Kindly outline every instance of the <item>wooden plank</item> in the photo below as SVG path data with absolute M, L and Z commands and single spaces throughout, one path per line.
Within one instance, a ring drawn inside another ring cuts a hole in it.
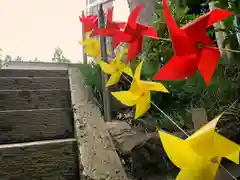
M 0 77 L 68 77 L 68 71 L 64 70 L 25 70 L 7 69 L 1 69 L 0 72 Z
M 42 142 L 24 143 L 9 145 L 4 145 L 0 146 L 0 174 L 1 180 L 79 180 L 78 173 L 77 156 L 76 147 L 76 143 L 75 139 L 68 139 L 66 140 L 44 141 Z
M 11 111 L 9 112 L 5 111 L 0 113 L 0 144 L 25 142 L 41 140 L 61 139 L 64 138 L 73 138 L 74 134 L 73 133 L 73 117 L 72 110 L 45 109 L 45 110 L 21 111 Z
M 71 106 L 71 100 L 70 93 L 69 91 L 55 90 L 44 91 L 38 90 L 30 91 L 26 91 L 18 90 L 20 91 L 14 90 L 16 91 L 0 91 L 0 111 L 7 110 L 12 110 L 33 109 L 37 109 L 58 108 L 70 108 Z
M 69 76 L 72 99 L 72 102 L 75 108 L 74 115 L 75 134 L 78 141 L 79 156 L 80 162 L 82 169 L 82 175 L 87 176 L 90 178 L 98 180 L 103 179 L 125 180 L 128 179 L 125 172 L 114 146 L 111 137 L 108 132 L 106 125 L 103 119 L 99 110 L 91 101 L 92 100 L 88 90 L 85 88 L 83 80 L 84 79 L 77 68 L 73 67 L 69 69 Z
M 59 78 L 55 77 L 47 78 L 13 78 L 9 77 L 7 78 L 0 78 L 0 89 L 3 90 L 25 90 L 44 89 L 55 89 L 68 90 L 69 88 L 69 83 L 68 78 Z

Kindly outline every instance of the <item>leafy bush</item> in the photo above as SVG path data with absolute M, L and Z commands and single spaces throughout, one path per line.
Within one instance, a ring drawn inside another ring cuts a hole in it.
M 102 89 L 102 83 L 101 74 L 101 70 L 99 66 L 93 62 L 92 62 L 88 64 L 81 64 L 79 65 L 79 69 L 84 77 L 85 83 L 92 92 L 92 94 L 95 99 L 95 103 L 97 103 L 97 105 L 100 109 L 102 113 L 103 111 L 103 106 Z

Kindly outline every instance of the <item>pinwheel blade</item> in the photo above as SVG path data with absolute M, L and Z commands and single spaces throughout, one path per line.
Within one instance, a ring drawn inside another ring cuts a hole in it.
M 117 84 L 119 82 L 121 75 L 121 73 L 120 72 L 116 72 L 112 74 L 107 83 L 106 86 L 111 86 Z
M 141 35 L 140 37 L 135 39 L 134 41 L 129 44 L 128 55 L 126 59 L 126 62 L 130 62 L 128 61 L 132 60 L 139 55 L 139 54 L 142 50 L 142 42 L 143 38 Z
M 135 115 L 134 119 L 136 119 L 143 115 L 144 114 L 148 111 L 151 105 L 151 98 L 149 90 L 148 92 L 144 92 L 146 93 L 140 97 L 139 98 L 137 103 L 136 104 L 136 108 Z
M 199 57 L 199 61 L 198 68 L 199 72 L 201 73 L 204 80 L 207 86 L 208 85 L 209 85 L 211 81 L 211 79 L 214 73 L 220 59 L 221 53 L 220 55 L 220 51 L 214 48 L 206 48 L 208 47 L 201 49 Z
M 129 91 L 122 91 L 118 92 L 112 92 L 111 94 L 118 100 L 123 104 L 127 106 L 134 106 L 136 104 L 139 97 L 137 96 L 133 93 Z
M 199 61 L 196 57 L 195 54 L 191 54 L 193 55 L 179 57 L 177 56 L 172 57 L 159 71 L 154 77 L 154 80 L 183 80 L 194 75 L 196 73 L 197 67 Z

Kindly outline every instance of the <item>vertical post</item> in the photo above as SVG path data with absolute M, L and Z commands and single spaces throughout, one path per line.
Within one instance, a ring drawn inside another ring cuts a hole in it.
M 83 63 L 86 64 L 87 64 L 87 55 L 84 51 L 84 46 L 82 46 L 83 58 Z M 82 22 L 82 39 L 84 42 L 86 34 L 85 33 L 84 29 L 84 25 Z M 82 11 L 82 13 L 81 17 L 85 17 L 84 11 Z
M 234 25 L 236 32 L 236 36 L 239 46 L 240 44 L 240 28 L 239 19 L 237 15 L 235 13 L 234 18 Z M 229 3 L 230 8 L 239 9 L 240 7 L 238 7 L 239 5 L 238 0 L 230 2 Z
M 103 93 L 104 111 L 104 117 L 105 121 L 111 121 L 111 117 L 110 100 L 110 95 L 108 87 L 105 86 L 106 83 L 108 79 L 108 75 L 106 74 L 102 71 L 102 87 Z M 101 55 L 101 59 L 105 61 L 107 61 L 107 55 L 106 38 L 104 36 L 100 35 L 100 39 Z M 105 24 L 104 13 L 103 8 L 101 3 L 99 6 L 98 16 L 98 20 L 99 28 L 104 28 L 105 26 Z
M 111 59 L 112 57 L 111 62 L 112 60 L 115 56 L 116 56 L 114 51 L 113 44 L 113 43 L 112 39 L 108 40 L 111 42 L 109 43 L 110 45 Z
M 223 48 L 223 42 L 226 37 L 226 33 L 225 32 L 217 31 L 219 32 L 215 32 L 216 40 L 217 40 L 217 44 L 219 48 Z M 231 52 L 225 51 L 220 50 L 221 54 L 224 55 L 229 61 L 232 57 L 232 53 Z M 225 29 L 225 26 L 223 22 L 217 22 L 219 23 L 215 23 L 213 26 L 218 29 L 218 28 L 221 29 Z M 215 3 L 216 2 L 209 2 L 209 9 L 212 10 L 216 8 Z M 229 49 L 231 49 L 228 44 L 227 47 Z

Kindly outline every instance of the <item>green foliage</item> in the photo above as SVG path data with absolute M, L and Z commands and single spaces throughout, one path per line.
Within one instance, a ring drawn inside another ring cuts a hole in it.
M 0 49 L 0 68 L 1 68 L 8 64 L 8 62 L 13 60 L 11 56 L 9 55 L 5 55 L 7 56 L 3 57 L 2 52 L 3 52 L 1 48 Z
M 101 110 L 103 110 L 103 106 L 102 91 L 102 85 L 101 70 L 99 66 L 93 62 L 89 64 L 81 64 L 79 65 L 79 69 L 81 73 L 83 76 L 86 86 L 92 91 L 93 95 L 93 96 L 96 100 L 96 102 L 98 106 Z
M 56 49 L 55 47 L 55 51 L 53 55 L 52 60 L 53 62 L 64 63 L 70 63 L 70 60 L 65 57 L 61 48 L 57 47 Z
M 39 62 L 40 61 L 36 56 L 33 61 L 34 62 Z
M 14 58 L 14 61 L 23 61 L 21 56 L 16 56 L 18 57 Z

